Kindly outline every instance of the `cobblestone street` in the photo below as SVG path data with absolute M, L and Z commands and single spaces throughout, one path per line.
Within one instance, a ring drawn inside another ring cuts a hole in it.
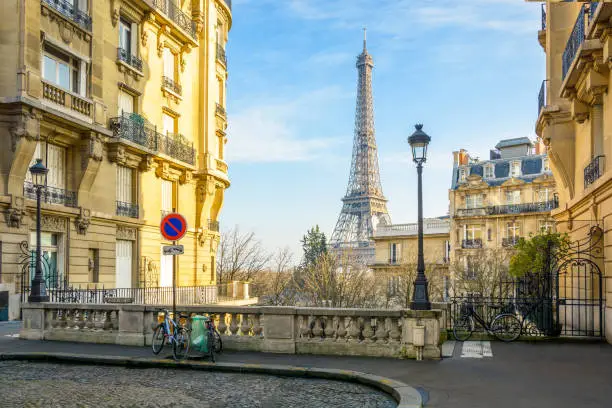
M 346 407 L 391 408 L 397 405 L 392 398 L 371 388 L 355 384 L 327 380 L 279 377 L 263 375 L 223 373 L 164 369 L 129 369 L 116 367 L 63 365 L 56 364 L 0 361 L 0 393 L 3 407 L 151 407 L 207 407 L 212 408 L 239 407 Z

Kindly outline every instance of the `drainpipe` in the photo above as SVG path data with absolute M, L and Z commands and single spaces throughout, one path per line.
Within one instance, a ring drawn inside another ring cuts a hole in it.
M 21 0 L 19 7 L 19 52 L 18 59 L 19 57 L 18 66 L 19 66 L 17 74 L 17 91 L 20 96 L 24 96 L 26 80 L 26 75 L 27 73 L 25 63 L 25 47 L 26 25 L 26 19 L 25 15 L 26 9 L 26 0 Z

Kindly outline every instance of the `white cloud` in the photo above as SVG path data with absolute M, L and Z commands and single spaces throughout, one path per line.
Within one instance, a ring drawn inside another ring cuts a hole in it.
M 277 162 L 310 161 L 319 158 L 328 151 L 331 147 L 340 143 L 339 138 L 314 136 L 316 128 L 325 129 L 321 126 L 317 127 L 317 123 L 322 124 L 331 118 L 320 117 L 324 114 L 326 104 L 332 103 L 340 103 L 349 96 L 337 87 L 328 87 L 305 93 L 295 98 L 283 98 L 273 101 L 266 101 L 262 98 L 255 97 L 248 100 L 257 101 L 254 105 L 247 102 L 245 107 L 231 116 L 228 132 L 228 143 L 227 152 L 228 160 L 234 162 Z

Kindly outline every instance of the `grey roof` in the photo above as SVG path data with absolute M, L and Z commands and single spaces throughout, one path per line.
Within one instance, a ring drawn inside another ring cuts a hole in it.
M 501 140 L 495 147 L 498 149 L 509 147 L 518 146 L 527 144 L 532 147 L 532 143 L 529 138 L 525 137 L 519 137 L 521 138 L 517 138 Z

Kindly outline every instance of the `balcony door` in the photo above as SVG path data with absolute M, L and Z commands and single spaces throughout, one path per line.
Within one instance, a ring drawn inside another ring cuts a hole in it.
M 115 288 L 132 288 L 132 265 L 133 243 L 132 241 L 122 240 L 116 240 L 116 273 Z
M 163 249 L 161 249 L 161 260 L 160 264 L 161 268 L 160 275 L 160 287 L 172 287 L 172 279 L 173 271 L 174 267 L 173 256 L 169 255 L 163 255 Z

